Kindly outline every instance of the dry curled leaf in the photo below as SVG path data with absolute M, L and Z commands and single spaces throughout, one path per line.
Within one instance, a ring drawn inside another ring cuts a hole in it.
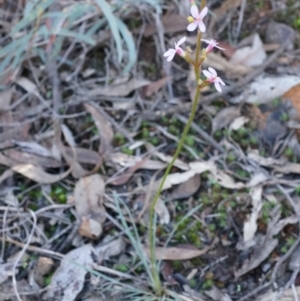
M 236 64 L 241 64 L 247 67 L 253 67 L 261 65 L 265 60 L 267 56 L 263 46 L 263 44 L 258 34 L 256 32 L 253 37 L 252 44 L 251 46 L 247 46 L 236 50 L 234 54 L 232 56 L 230 60 L 230 61 L 233 65 Z
M 214 134 L 214 132 L 227 126 L 232 122 L 238 117 L 240 116 L 240 107 L 234 106 L 230 107 L 227 107 L 221 110 L 214 118 L 212 122 L 212 131 Z
M 144 90 L 145 96 L 149 97 L 150 96 L 158 91 L 164 86 L 165 86 L 168 81 L 172 78 L 171 76 L 167 76 L 159 80 L 152 82 L 148 85 L 146 86 Z
M 90 238 L 98 238 L 102 233 L 102 225 L 105 220 L 105 209 L 102 204 L 103 202 L 102 198 L 104 193 L 105 186 L 104 182 L 102 178 L 98 173 L 93 175 L 82 178 L 76 183 L 74 191 L 74 198 L 75 206 L 78 216 L 82 219 L 81 230 L 80 234 Z
M 108 154 L 111 152 L 112 148 L 112 142 L 114 135 L 114 133 L 112 127 L 110 123 L 101 112 L 97 107 L 97 105 L 93 103 L 94 104 L 85 103 L 84 105 L 87 111 L 92 115 L 100 137 L 100 141 L 99 152 L 101 155 L 104 154 Z
M 19 164 L 14 166 L 10 169 L 12 170 L 23 175 L 24 176 L 38 183 L 43 184 L 52 184 L 57 182 L 61 180 L 70 174 L 71 170 L 72 169 L 70 169 L 63 173 L 55 175 L 56 174 L 50 174 L 44 171 L 41 167 L 30 164 Z
M 88 273 L 88 269 L 92 269 L 93 259 L 92 254 L 94 250 L 91 244 L 87 244 L 80 247 L 71 251 L 65 255 L 61 262 L 59 267 L 52 276 L 50 284 L 47 288 L 46 293 L 43 299 L 49 301 L 49 300 L 64 301 L 72 301 L 76 299 L 78 294 L 80 293 L 84 285 L 85 281 L 86 274 Z
M 195 174 L 194 176 L 190 178 L 185 182 L 182 183 L 175 188 L 169 198 L 172 199 L 182 199 L 187 198 L 191 196 L 197 192 L 199 188 L 201 183 L 201 179 L 199 174 Z

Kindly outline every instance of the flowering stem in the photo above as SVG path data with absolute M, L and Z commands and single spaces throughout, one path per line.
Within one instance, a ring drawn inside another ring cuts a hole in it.
M 149 235 L 150 251 L 151 271 L 154 282 L 154 291 L 160 295 L 162 291 L 162 288 L 158 270 L 156 268 L 155 238 L 154 227 L 154 214 L 156 205 L 162 190 L 167 177 L 184 144 L 185 139 L 195 115 L 197 109 L 197 105 L 200 97 L 200 90 L 198 87 L 195 94 L 189 119 L 184 129 L 183 133 L 171 162 L 169 163 L 155 195 L 150 207 L 149 218 Z M 196 76 L 197 82 L 200 78 L 200 57 L 201 37 L 201 33 L 202 32 L 198 31 L 196 53 L 196 57 L 194 65 L 194 69 Z

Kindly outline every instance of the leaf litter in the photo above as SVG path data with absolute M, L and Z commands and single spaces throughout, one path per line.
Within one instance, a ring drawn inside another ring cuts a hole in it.
M 87 299 L 94 282 L 113 291 L 139 278 L 140 299 L 150 293 L 147 272 L 149 249 L 147 234 L 149 206 L 166 166 L 170 162 L 183 126 L 180 115 L 195 90 L 191 82 L 185 82 L 189 70 L 183 65 L 158 66 L 157 60 L 164 48 L 163 38 L 156 33 L 181 34 L 186 30 L 186 21 L 175 4 L 165 6 L 164 13 L 153 22 L 150 3 L 140 7 L 146 15 L 133 25 L 139 10 L 129 23 L 133 11 L 128 11 L 128 25 L 137 36 L 132 36 L 140 50 L 135 71 L 130 75 L 120 73 L 131 53 L 127 39 L 124 45 L 128 50 L 122 61 L 113 60 L 116 54 L 109 40 L 118 37 L 95 23 L 99 15 L 87 14 L 75 21 L 73 29 L 81 31 L 88 26 L 99 38 L 97 48 L 81 44 L 80 35 L 76 35 L 76 44 L 62 42 L 59 51 L 59 81 L 49 84 L 47 70 L 43 65 L 49 58 L 42 48 L 8 74 L 6 81 L 14 81 L 13 85 L 0 92 L 1 190 L 0 207 L 2 244 L 0 270 L 1 293 L 14 294 L 16 289 L 21 293 L 30 291 L 37 300 L 64 300 Z M 205 64 L 211 66 L 228 79 L 232 94 L 215 97 L 210 89 L 203 92 L 204 106 L 199 108 L 193 127 L 185 143 L 190 152 L 183 152 L 175 162 L 155 210 L 158 217 L 156 228 L 156 258 L 167 266 L 168 290 L 186 300 L 227 300 L 240 298 L 266 283 L 270 274 L 292 248 L 298 235 L 299 167 L 298 137 L 299 115 L 297 56 L 283 52 L 269 69 L 269 53 L 287 38 L 287 46 L 292 49 L 295 43 L 295 33 L 289 25 L 271 21 L 267 25 L 267 36 L 260 31 L 240 35 L 228 25 L 244 21 L 247 28 L 255 28 L 253 22 L 259 14 L 248 9 L 242 10 L 243 1 L 228 0 L 211 7 L 212 14 L 208 23 L 210 37 L 218 36 L 224 51 L 211 54 Z M 15 250 L 26 249 L 26 260 L 13 270 L 9 259 Z M 259 74 L 246 83 L 235 86 L 237 78 L 251 76 L 259 70 Z M 285 109 L 280 111 L 269 105 L 276 97 Z M 46 49 L 58 40 L 56 35 L 45 41 Z M 271 300 L 275 296 L 269 292 L 256 300 Z M 120 211 L 116 203 L 116 194 L 125 205 Z M 275 14 L 263 3 L 262 14 Z M 232 35 L 231 44 L 227 43 L 226 29 Z M 292 299 L 292 290 L 288 289 L 283 296 Z M 246 104 L 253 115 L 244 114 Z M 155 116 L 156 122 L 150 122 L 146 116 Z M 32 222 L 32 212 L 36 215 L 37 225 Z M 33 288 L 37 291 L 47 288 L 45 293 L 34 293 Z M 267 147 L 272 137 L 275 144 Z M 23 34 L 34 24 L 29 23 Z M 12 278 L 16 276 L 16 284 L 12 285 Z M 274 120 L 283 127 L 275 127 Z M 283 274 L 288 275 L 282 264 Z M 35 39 L 30 47 L 36 47 Z M 190 36 L 191 45 L 195 38 Z M 96 270 L 102 274 L 95 276 Z

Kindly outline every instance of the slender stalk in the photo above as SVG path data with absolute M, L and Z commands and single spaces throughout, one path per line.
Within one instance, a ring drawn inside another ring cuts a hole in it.
M 161 283 L 159 278 L 159 274 L 156 268 L 155 240 L 154 225 L 154 219 L 155 207 L 157 203 L 167 177 L 170 172 L 172 167 L 180 152 L 184 144 L 185 138 L 189 130 L 197 109 L 197 105 L 200 97 L 200 90 L 201 89 L 197 88 L 194 98 L 191 113 L 187 123 L 185 126 L 183 133 L 171 162 L 169 163 L 155 195 L 150 207 L 149 218 L 149 222 L 150 226 L 149 231 L 150 255 L 151 267 L 151 272 L 153 277 L 154 283 L 154 289 L 156 293 L 160 295 L 162 292 L 162 288 Z M 197 83 L 200 78 L 200 61 L 201 39 L 201 32 L 198 30 L 196 52 L 196 56 L 194 65 L 194 69 L 196 77 Z

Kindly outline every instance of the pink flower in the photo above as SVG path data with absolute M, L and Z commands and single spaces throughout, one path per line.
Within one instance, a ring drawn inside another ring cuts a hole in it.
M 168 57 L 167 60 L 169 62 L 173 59 L 176 53 L 181 56 L 184 56 L 185 54 L 184 50 L 180 47 L 179 46 L 185 42 L 186 38 L 187 37 L 183 37 L 176 43 L 175 44 L 175 49 L 170 49 L 163 54 L 165 55 L 163 56 Z
M 199 13 L 198 7 L 196 5 L 192 5 L 190 10 L 191 12 L 192 17 L 188 17 L 191 21 L 187 28 L 188 31 L 194 31 L 198 26 L 199 28 L 199 29 L 202 33 L 205 32 L 206 28 L 205 24 L 203 22 L 203 18 L 207 15 L 208 9 L 207 7 L 204 7 L 202 11 Z
M 220 77 L 217 76 L 217 72 L 213 68 L 209 67 L 208 70 L 203 70 L 203 74 L 206 76 L 209 83 L 214 83 L 215 87 L 218 92 L 221 92 L 222 90 L 220 84 L 225 85 L 225 84 Z
M 210 40 L 201 39 L 201 41 L 203 41 L 208 44 L 208 45 L 205 50 L 206 50 L 206 54 L 207 54 L 215 47 L 222 50 L 226 50 L 225 49 L 218 46 L 217 47 L 218 43 L 218 42 L 215 41 L 217 40 L 213 40 L 213 39 L 209 41 Z

